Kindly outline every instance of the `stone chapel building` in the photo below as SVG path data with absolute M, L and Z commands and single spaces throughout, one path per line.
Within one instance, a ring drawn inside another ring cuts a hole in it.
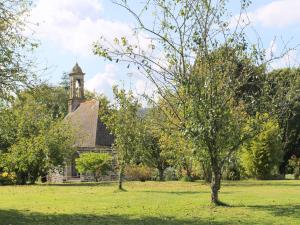
M 81 153 L 88 152 L 108 153 L 113 154 L 112 146 L 113 142 L 113 137 L 107 130 L 105 126 L 99 119 L 98 113 L 99 105 L 99 101 L 92 99 L 85 99 L 84 92 L 84 78 L 85 74 L 77 63 L 69 74 L 70 82 L 70 90 L 68 104 L 68 114 L 65 119 L 69 122 L 74 129 L 76 136 L 76 141 L 75 145 L 77 150 L 73 157 L 73 160 L 69 163 L 67 165 L 64 170 L 63 177 L 63 181 L 82 181 L 89 180 L 89 176 L 80 174 L 76 171 L 75 159 L 79 157 Z

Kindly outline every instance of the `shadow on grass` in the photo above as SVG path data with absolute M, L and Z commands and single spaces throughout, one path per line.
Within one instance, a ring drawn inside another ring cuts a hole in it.
M 128 192 L 127 189 L 121 188 L 122 189 L 117 188 L 114 192 L 115 193 L 119 193 Z
M 252 206 L 246 206 L 244 207 L 250 208 L 256 210 L 268 212 L 274 216 L 278 216 L 279 217 L 284 216 L 296 218 L 300 218 L 300 205 L 254 205 Z
M 203 220 L 198 218 L 190 219 L 178 219 L 171 217 L 153 217 L 147 216 L 138 218 L 134 218 L 127 215 L 107 215 L 99 216 L 101 215 L 81 214 L 52 214 L 30 213 L 21 211 L 13 210 L 0 210 L 0 224 L 14 224 L 12 225 L 27 224 L 34 225 L 41 224 L 72 225 L 70 224 L 79 225 L 94 224 L 125 225 L 157 225 L 161 224 L 166 225 L 170 224 L 175 225 L 191 224 L 192 225 L 200 224 L 204 225 L 213 224 L 220 225 L 225 223 L 213 221 Z

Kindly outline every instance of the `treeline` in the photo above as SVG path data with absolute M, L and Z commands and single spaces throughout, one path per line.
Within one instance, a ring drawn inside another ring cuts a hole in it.
M 300 155 L 300 126 L 299 90 L 300 69 L 281 69 L 261 74 L 253 74 L 253 79 L 249 79 L 248 83 L 244 85 L 243 89 L 236 91 L 236 103 L 245 109 L 239 116 L 247 116 L 247 121 L 240 131 L 242 136 L 250 136 L 225 163 L 222 172 L 222 179 L 236 180 L 249 178 L 262 179 L 284 179 L 287 173 L 295 173 L 295 177 L 299 176 L 299 166 L 292 165 L 291 159 L 297 160 Z M 114 145 L 119 155 L 120 177 L 122 177 L 126 165 L 129 178 L 142 179 L 155 179 L 159 180 L 170 179 L 181 179 L 191 181 L 195 179 L 203 179 L 207 181 L 212 181 L 210 160 L 205 150 L 197 150 L 193 139 L 187 136 L 176 127 L 177 119 L 175 115 L 168 114 L 163 110 L 168 107 L 164 99 L 161 99 L 149 108 L 143 109 L 141 105 L 131 92 L 126 92 L 114 87 L 114 104 L 110 104 L 107 100 L 102 100 L 100 108 L 100 117 L 115 136 L 115 141 Z M 249 99 L 244 99 L 245 95 Z
M 240 1 L 240 16 L 231 16 L 226 0 L 211 1 L 195 0 L 179 1 L 170 0 L 160 1 L 147 1 L 139 7 L 124 0 L 118 0 L 117 5 L 126 11 L 136 22 L 135 33 L 132 37 L 116 37 L 113 44 L 104 38 L 100 38 L 94 45 L 94 54 L 112 62 L 123 63 L 127 68 L 132 67 L 150 81 L 156 88 L 158 102 L 152 101 L 163 119 L 169 124 L 161 130 L 171 131 L 171 135 L 179 135 L 176 141 L 182 138 L 185 146 L 191 145 L 195 155 L 202 159 L 206 171 L 211 177 L 206 179 L 211 180 L 211 201 L 215 204 L 223 204 L 219 200 L 218 194 L 221 187 L 221 181 L 225 171 L 234 167 L 234 171 L 243 173 L 250 177 L 263 178 L 270 178 L 278 175 L 278 166 L 281 173 L 285 173 L 287 160 L 296 152 L 298 143 L 289 141 L 299 135 L 294 132 L 297 116 L 299 69 L 289 69 L 270 72 L 271 63 L 280 57 L 261 48 L 260 44 L 249 43 L 247 35 L 247 23 L 244 16 L 251 1 L 245 0 Z M 147 37 L 148 47 L 140 43 L 140 35 Z M 117 134 L 113 127 L 108 120 L 108 126 Z M 144 19 L 152 19 L 152 23 Z M 289 49 L 284 50 L 288 53 Z
M 211 169 L 210 160 L 205 150 L 197 151 L 193 140 L 176 128 L 177 119 L 173 114 L 168 114 L 163 110 L 168 107 L 163 98 L 150 107 L 144 109 L 131 92 L 127 92 L 114 87 L 114 99 L 111 104 L 104 96 L 97 96 L 87 91 L 87 98 L 96 98 L 100 101 L 99 116 L 115 137 L 114 147 L 118 153 L 118 166 L 121 182 L 123 178 L 145 180 L 154 179 L 158 180 L 181 179 L 189 181 L 200 179 L 211 181 Z M 248 122 L 241 131 L 247 135 L 251 133 L 251 137 L 229 159 L 224 165 L 222 172 L 222 179 L 238 180 L 248 178 L 266 179 L 283 178 L 286 173 L 294 173 L 295 177 L 299 176 L 299 166 L 297 162 L 300 152 L 299 148 L 300 132 L 300 112 L 298 95 L 300 74 L 300 69 L 281 69 L 270 72 L 263 80 L 249 80 L 249 84 L 241 91 L 237 95 L 240 99 L 244 92 L 249 92 L 253 90 L 253 86 L 259 86 L 260 93 L 254 93 L 256 99 L 255 104 L 243 100 L 243 105 L 248 116 Z M 34 183 L 39 177 L 45 181 L 48 173 L 58 167 L 62 168 L 72 155 L 74 151 L 73 145 L 74 135 L 71 128 L 63 120 L 67 113 L 68 83 L 64 79 L 60 86 L 54 87 L 44 84 L 20 92 L 17 98 L 9 104 L 3 104 L 0 109 L 1 128 L 0 129 L 1 171 L 16 174 L 16 183 L 23 184 L 27 182 Z
M 6 176 L 3 178 L 2 183 L 10 183 L 15 182 L 18 184 L 35 183 L 39 178 L 45 182 L 48 172 L 64 165 L 67 159 L 70 159 L 74 150 L 74 136 L 72 130 L 68 124 L 63 120 L 67 112 L 67 104 L 68 92 L 62 87 L 53 87 L 43 84 L 20 92 L 16 98 L 9 103 L 5 104 L 0 107 L 0 172 L 6 172 Z M 13 174 L 15 177 L 9 180 L 7 176 Z
M 100 117 L 115 137 L 114 147 L 118 153 L 119 189 L 122 189 L 122 182 L 129 166 L 156 168 L 158 172 L 158 179 L 163 180 L 167 170 L 174 169 L 174 173 L 189 180 L 199 177 L 211 182 L 211 201 L 215 204 L 221 204 L 218 196 L 222 178 L 233 179 L 252 177 L 259 179 L 281 178 L 287 173 L 294 173 L 297 178 L 299 174 L 299 99 L 300 81 L 298 68 L 289 68 L 270 71 L 270 63 L 275 58 L 266 58 L 266 50 L 248 42 L 245 24 L 242 16 L 234 23 L 235 18 L 228 18 L 227 1 L 223 0 L 214 1 L 196 0 L 176 1 L 172 0 L 158 1 L 148 1 L 140 8 L 125 0 L 117 0 L 118 5 L 126 10 L 136 21 L 137 26 L 132 37 L 116 37 L 112 43 L 102 38 L 93 45 L 93 54 L 135 69 L 156 87 L 156 98 L 149 99 L 149 107 L 143 114 L 139 103 L 132 93 L 114 88 L 115 99 L 111 103 L 100 96 Z M 38 177 L 44 177 L 49 170 L 64 164 L 71 148 L 72 138 L 62 121 L 66 111 L 66 91 L 61 87 L 51 87 L 40 85 L 32 74 L 32 62 L 28 57 L 30 51 L 37 46 L 23 34 L 31 2 L 26 0 L 18 1 L 0 1 L 1 22 L 0 49 L 0 117 L 1 172 L 6 171 L 16 174 L 17 183 L 35 182 Z M 250 1 L 241 0 L 241 15 L 247 12 Z M 147 37 L 148 46 L 143 45 L 140 34 Z M 153 24 L 144 21 L 145 18 L 153 19 Z
M 69 85 L 65 74 L 61 82 L 58 86 L 54 86 L 44 83 L 19 91 L 16 96 L 11 98 L 9 102 L 3 100 L 0 109 L 0 184 L 21 184 L 34 183 L 39 180 L 45 183 L 50 172 L 58 172 L 63 173 L 63 170 L 67 163 L 71 161 L 76 149 L 74 146 L 76 135 L 75 136 L 76 129 L 69 124 L 65 119 L 68 112 Z M 87 98 L 93 98 L 95 94 L 86 91 Z

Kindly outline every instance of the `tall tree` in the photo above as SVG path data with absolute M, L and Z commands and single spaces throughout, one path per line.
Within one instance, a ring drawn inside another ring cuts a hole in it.
M 267 109 L 278 122 L 282 132 L 281 136 L 284 152 L 284 160 L 280 168 L 281 173 L 285 173 L 286 168 L 288 161 L 292 155 L 300 156 L 300 99 L 299 95 L 300 89 L 300 68 L 284 68 L 271 71 L 267 76 L 267 82 L 265 82 L 266 90 L 264 96 L 263 107 Z
M 24 184 L 28 181 L 33 184 L 39 176 L 45 177 L 50 170 L 57 166 L 63 166 L 64 164 L 72 154 L 74 140 L 73 131 L 68 125 L 63 123 L 63 113 L 56 107 L 56 95 L 51 92 L 53 88 L 46 86 L 41 86 L 36 89 L 32 89 L 21 92 L 18 97 L 12 102 L 10 106 L 0 110 L 0 121 L 2 122 L 0 128 L 0 141 L 1 139 L 0 150 L 2 151 L 0 168 L 17 173 L 17 183 Z
M 24 30 L 27 26 L 27 20 L 31 3 L 31 0 L 1 0 L 0 3 L 0 70 L 0 99 L 10 99 L 13 93 L 15 93 L 23 87 L 29 85 L 32 80 L 31 71 L 32 60 L 30 60 L 30 54 L 28 53 L 38 46 L 28 37 L 24 35 Z
M 137 41 L 124 37 L 115 39 L 115 45 L 111 45 L 103 38 L 95 44 L 94 53 L 107 59 L 125 62 L 136 66 L 140 73 L 145 75 L 157 87 L 157 92 L 166 103 L 168 107 L 162 109 L 174 126 L 186 136 L 192 139 L 198 152 L 205 151 L 208 155 L 212 171 L 211 190 L 211 200 L 215 205 L 220 203 L 218 195 L 221 183 L 221 175 L 224 164 L 231 155 L 235 153 L 242 143 L 250 137 L 243 129 L 248 118 L 242 101 L 236 101 L 236 93 L 246 85 L 253 73 L 253 69 L 259 66 L 264 58 L 264 54 L 258 48 L 247 43 L 244 33 L 244 29 L 241 25 L 242 17 L 238 18 L 235 28 L 228 22 L 234 20 L 228 17 L 226 7 L 226 0 L 182 0 L 178 1 L 170 0 L 163 1 L 159 0 L 150 0 L 138 10 L 125 0 L 116 0 L 115 3 L 129 12 L 137 20 L 136 37 Z M 236 77 L 237 63 L 244 59 L 248 61 Z M 148 41 L 148 48 L 139 44 L 141 38 L 146 36 Z M 241 11 L 248 6 L 250 1 L 241 0 Z M 153 19 L 153 24 L 149 25 L 145 18 L 151 14 Z M 174 124 L 173 117 L 178 118 Z
M 52 117 L 54 119 L 61 118 L 67 115 L 68 111 L 68 101 L 69 95 L 68 90 L 64 89 L 66 88 L 62 86 L 52 86 L 48 84 L 44 83 L 45 84 L 34 85 L 36 86 L 25 91 L 23 91 L 33 97 L 35 102 L 45 106 Z M 20 97 L 18 98 L 23 98 L 21 93 Z
M 167 147 L 163 146 L 161 143 L 163 132 L 163 125 L 165 121 L 163 121 L 160 112 L 159 114 L 159 109 L 155 107 L 147 110 L 146 114 L 143 119 L 143 122 L 140 143 L 141 141 L 141 146 L 139 154 L 143 163 L 150 167 L 156 168 L 158 170 L 159 180 L 162 181 L 164 180 L 164 173 L 165 169 L 169 166 L 170 159 L 172 154 Z
M 131 92 L 127 93 L 123 90 L 120 90 L 116 87 L 113 88 L 114 98 L 114 104 L 109 104 L 107 100 L 103 99 L 100 104 L 100 115 L 101 119 L 114 136 L 114 147 L 117 152 L 117 156 L 119 171 L 119 178 L 118 187 L 121 191 L 123 189 L 123 185 L 124 173 L 125 166 L 131 163 L 132 159 L 135 159 L 138 151 L 139 146 L 140 134 L 140 123 L 138 113 L 140 106 L 137 100 L 136 100 Z
M 153 167 L 157 169 L 159 173 L 159 178 L 162 182 L 165 169 L 171 166 L 180 170 L 185 170 L 188 177 L 191 178 L 191 172 L 193 153 L 193 148 L 190 141 L 182 135 L 182 133 L 176 130 L 172 124 L 168 121 L 165 115 L 161 112 L 161 108 L 164 107 L 164 101 L 159 101 L 160 106 L 159 107 L 155 105 L 150 108 L 148 108 L 145 116 L 143 119 L 144 128 L 143 135 L 144 135 L 142 153 L 141 153 L 143 161 L 149 166 Z M 177 120 L 174 117 L 173 120 Z
M 38 134 L 34 135 L 33 134 L 27 137 L 20 137 L 8 148 L 7 152 L 2 155 L 0 161 L 0 167 L 9 172 L 15 172 L 17 179 L 17 184 L 26 184 L 26 182 L 35 183 L 39 176 L 42 180 L 46 180 L 46 177 L 49 172 L 59 166 L 63 167 L 66 161 L 68 161 L 72 155 L 74 151 L 73 147 L 74 141 L 73 135 L 70 127 L 60 121 L 60 122 L 53 123 L 45 130 L 40 130 Z M 33 121 L 29 120 L 32 124 Z
M 241 151 L 241 163 L 244 168 L 247 175 L 254 178 L 259 179 L 270 179 L 278 176 L 279 166 L 282 161 L 283 150 L 282 145 L 280 134 L 280 129 L 277 121 L 271 118 L 267 114 L 261 116 L 266 117 L 266 122 L 261 123 L 262 128 L 259 134 L 254 138 L 244 145 Z

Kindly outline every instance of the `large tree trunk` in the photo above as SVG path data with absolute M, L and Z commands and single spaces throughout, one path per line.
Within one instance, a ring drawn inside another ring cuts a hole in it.
M 123 163 L 120 165 L 119 174 L 118 189 L 121 190 L 123 190 L 123 185 L 124 171 L 124 164 Z
M 221 201 L 220 203 L 218 193 L 219 192 L 221 183 L 221 173 L 219 168 L 212 168 L 212 172 L 211 189 L 211 203 L 215 204 L 216 205 L 220 205 Z
M 218 160 L 218 156 L 216 153 L 217 151 L 211 149 L 210 153 L 211 171 L 212 176 L 211 177 L 211 203 L 215 205 L 219 205 L 221 204 L 218 194 L 220 189 L 221 183 L 221 168 Z

